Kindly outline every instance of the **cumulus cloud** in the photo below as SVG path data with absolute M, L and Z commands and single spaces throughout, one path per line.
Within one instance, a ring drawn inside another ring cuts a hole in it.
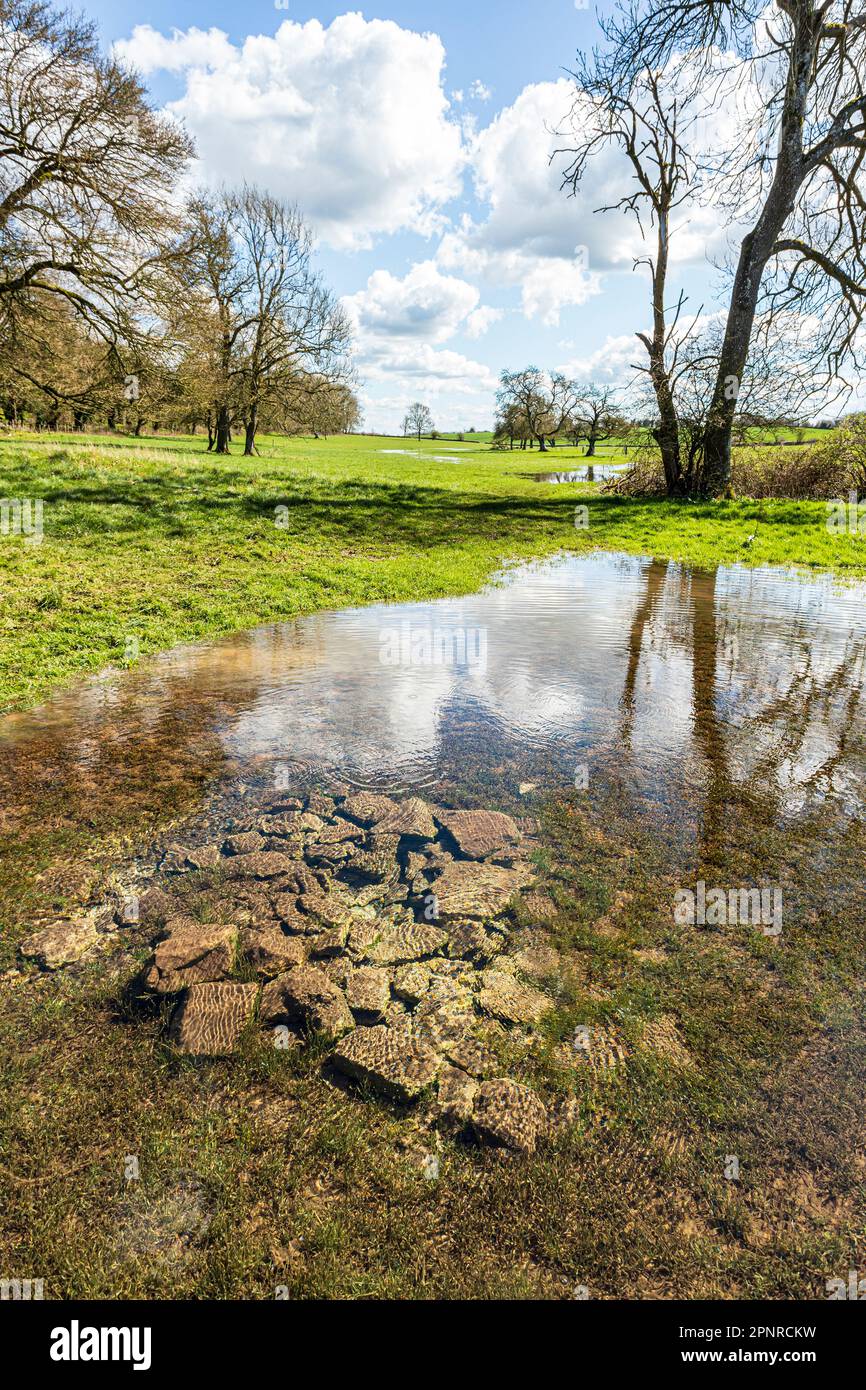
M 633 172 L 626 158 L 614 147 L 601 151 L 592 162 L 574 197 L 567 197 L 561 187 L 568 156 L 556 153 L 570 142 L 563 129 L 574 100 L 573 84 L 566 79 L 526 86 L 514 102 L 469 139 L 476 195 L 487 215 L 466 216 L 443 236 L 437 258 L 445 270 L 460 270 L 486 282 L 519 287 L 524 315 L 554 326 L 566 305 L 578 306 L 600 292 L 602 274 L 632 268 L 634 258 L 647 252 L 634 219 L 618 211 L 596 212 L 634 190 Z M 672 245 L 673 264 L 705 260 L 710 248 L 721 248 L 724 232 L 717 211 L 693 206 L 681 210 Z M 580 110 L 573 117 L 575 128 L 580 129 Z
M 358 337 L 362 340 L 371 336 L 405 338 L 441 342 L 452 336 L 477 307 L 480 296 L 478 289 L 463 279 L 442 274 L 432 260 L 416 263 L 402 279 L 385 270 L 377 270 L 369 277 L 366 288 L 353 295 L 344 297 L 343 304 L 354 320 Z
M 634 377 L 634 366 L 646 364 L 646 350 L 633 332 L 619 335 L 609 335 L 599 350 L 580 356 L 576 356 L 561 364 L 559 368 L 565 375 L 581 380 L 589 380 L 620 384 Z
M 565 304 L 581 304 L 598 289 L 598 275 L 579 248 L 582 237 L 581 223 L 559 189 L 560 177 L 548 161 L 557 141 L 550 129 L 560 122 L 570 102 L 570 84 L 564 80 L 527 86 L 516 101 L 473 137 L 470 149 L 477 198 L 488 210 L 486 218 L 476 220 L 465 214 L 458 227 L 444 235 L 437 257 L 446 269 L 461 269 L 488 282 L 520 287 L 524 314 L 554 324 Z
M 482 102 L 487 102 L 493 97 L 492 89 L 484 84 L 480 79 L 475 79 L 472 83 L 469 90 L 472 98 Z
M 236 46 L 219 29 L 178 31 L 166 37 L 147 25 L 136 26 L 130 38 L 116 45 L 117 54 L 146 73 L 161 70 L 182 74 L 185 92 L 167 107 L 195 136 L 199 155 L 198 177 L 214 182 L 260 182 L 275 194 L 299 203 L 325 241 L 341 249 L 371 245 L 378 235 L 409 229 L 428 235 L 441 225 L 441 208 L 461 192 L 465 153 L 461 127 L 449 118 L 449 102 L 441 84 L 445 54 L 438 35 L 414 33 L 389 20 L 365 20 L 361 14 L 348 12 L 325 27 L 317 19 L 301 24 L 286 20 L 272 36 L 252 35 Z
M 495 390 L 498 380 L 488 367 L 455 351 L 434 349 L 430 344 L 416 344 L 407 351 L 381 346 L 369 352 L 364 373 L 369 380 L 390 380 L 402 378 L 433 390 L 445 387 L 459 394 L 473 394 L 478 392 Z
M 487 306 L 481 306 L 468 315 L 465 326 L 466 335 L 473 339 L 481 338 L 493 325 L 504 317 L 504 310 Z
M 465 410 L 486 419 L 490 413 L 497 379 L 488 367 L 459 352 L 437 346 L 461 330 L 475 338 L 498 317 L 500 311 L 479 306 L 479 289 L 460 278 L 442 274 L 434 261 L 417 262 L 402 278 L 382 269 L 372 273 L 363 289 L 341 300 L 354 324 L 358 370 L 364 384 L 363 397 L 366 421 L 375 427 L 396 428 L 410 400 L 422 399 L 431 406 L 440 422 L 460 417 Z
M 133 29 L 132 38 L 115 43 L 115 53 L 124 61 L 135 66 L 139 72 L 146 76 L 156 71 L 179 73 L 191 68 L 216 68 L 231 62 L 235 52 L 226 33 L 214 27 L 206 31 L 193 26 L 184 32 L 174 27 L 170 36 L 163 35 L 148 25 L 138 25 Z

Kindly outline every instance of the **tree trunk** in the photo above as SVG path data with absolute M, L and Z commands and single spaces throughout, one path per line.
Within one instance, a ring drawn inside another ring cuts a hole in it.
M 230 424 L 229 411 L 225 405 L 220 405 L 217 415 L 215 449 L 216 454 L 229 454 Z
M 767 263 L 793 209 L 807 171 L 803 151 L 803 132 L 814 75 L 816 36 L 824 22 L 824 7 L 799 23 L 791 53 L 775 171 L 767 197 L 754 228 L 742 242 L 711 403 L 702 440 L 702 469 L 699 485 L 703 495 L 720 496 L 730 491 L 732 426 L 748 357 L 762 276 Z
M 252 457 L 255 451 L 255 440 L 257 428 L 258 416 L 257 404 L 253 403 L 251 406 L 249 416 L 245 424 L 245 435 L 244 456 L 248 457 Z
M 592 433 L 590 433 L 585 457 L 594 457 L 596 453 L 596 436 Z

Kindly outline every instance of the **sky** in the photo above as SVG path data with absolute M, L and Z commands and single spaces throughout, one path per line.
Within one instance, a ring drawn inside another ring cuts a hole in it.
M 634 221 L 620 212 L 595 212 L 627 189 L 630 175 L 618 154 L 602 155 L 575 199 L 561 192 L 561 177 L 573 91 L 567 71 L 579 50 L 601 40 L 595 11 L 571 0 L 426 0 L 383 0 L 362 10 L 300 0 L 249 0 L 244 6 L 220 0 L 152 0 L 146 9 L 128 0 L 83 0 L 106 43 L 142 74 L 155 102 L 181 118 L 197 143 L 195 182 L 236 185 L 247 179 L 298 205 L 316 231 L 318 264 L 353 319 L 364 429 L 397 433 L 410 402 L 422 400 L 441 431 L 491 428 L 499 371 L 532 364 L 601 383 L 628 381 L 643 352 L 634 335 L 648 321 L 648 273 L 633 266 L 643 249 Z M 673 255 L 674 290 L 685 288 L 690 312 L 715 310 L 726 234 L 710 208 L 684 208 Z

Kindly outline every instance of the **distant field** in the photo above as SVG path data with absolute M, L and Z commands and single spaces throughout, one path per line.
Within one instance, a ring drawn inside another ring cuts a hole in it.
M 44 538 L 38 546 L 21 535 L 0 536 L 0 709 L 28 705 L 75 675 L 124 662 L 128 638 L 134 637 L 142 654 L 327 607 L 430 598 L 476 590 L 503 564 L 569 550 L 600 547 L 679 560 L 702 567 L 731 562 L 818 565 L 856 574 L 866 572 L 862 542 L 855 536 L 827 534 L 825 506 L 821 502 L 743 501 L 688 504 L 606 497 L 596 484 L 547 485 L 534 481 L 535 473 L 573 470 L 584 464 L 582 451 L 561 445 L 547 453 L 493 450 L 484 442 L 450 447 L 448 441 L 359 436 L 318 439 L 263 437 L 259 458 L 208 456 L 202 437 L 25 436 L 17 433 L 0 439 L 0 475 L 4 497 L 44 500 Z M 587 527 L 575 526 L 577 504 L 587 506 Z M 598 462 L 626 457 L 607 450 Z

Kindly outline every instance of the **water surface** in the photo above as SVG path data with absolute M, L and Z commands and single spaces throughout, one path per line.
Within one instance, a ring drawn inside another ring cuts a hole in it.
M 866 651 L 866 584 L 844 587 L 830 576 L 803 577 L 772 569 L 726 568 L 710 574 L 627 556 L 593 554 L 520 567 L 475 596 L 441 601 L 325 612 L 207 643 L 181 647 L 126 671 L 76 686 L 35 710 L 0 720 L 0 829 L 15 835 L 110 817 L 157 820 L 168 807 L 231 806 L 262 789 L 360 785 L 409 790 L 471 804 L 528 805 L 549 792 L 578 787 L 592 798 L 612 790 L 669 823 L 672 842 L 693 843 L 708 835 L 743 790 L 759 795 L 779 824 L 812 818 L 817 855 L 839 827 L 863 814 Z

